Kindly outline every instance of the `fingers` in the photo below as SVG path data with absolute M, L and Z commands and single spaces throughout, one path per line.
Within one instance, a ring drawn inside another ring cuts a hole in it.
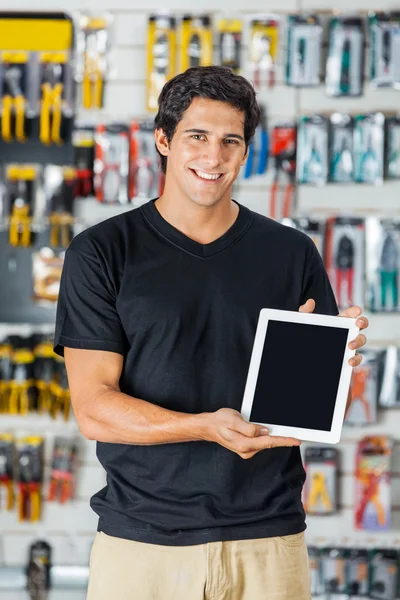
M 349 364 L 353 367 L 356 367 L 360 365 L 363 359 L 364 358 L 360 355 L 358 354 L 349 360 Z
M 312 299 L 308 299 L 304 305 L 300 306 L 299 311 L 300 312 L 307 313 L 311 313 L 314 311 L 315 307 L 315 301 Z
M 349 348 L 352 349 L 358 349 L 362 347 L 366 344 L 367 340 L 366 336 L 363 334 L 359 334 L 353 341 L 349 343 Z M 362 355 L 357 354 L 349 360 L 349 363 L 351 367 L 356 367 L 360 365 L 363 359 Z
M 286 446 L 284 447 L 293 446 L 299 446 L 301 445 L 301 441 L 295 438 L 288 437 L 274 436 L 269 436 L 271 441 L 271 446 L 269 447 L 279 447 Z
M 246 459 L 252 458 L 257 453 L 262 450 L 280 447 L 286 447 L 301 446 L 301 441 L 294 438 L 287 437 L 273 436 L 265 436 L 269 439 L 267 441 L 264 436 L 264 438 L 255 438 L 254 441 L 263 442 L 262 448 L 253 449 L 253 448 L 246 450 L 244 448 L 236 452 L 241 458 Z
M 298 446 L 302 443 L 295 438 L 287 437 L 263 435 L 258 437 L 249 438 L 233 430 L 227 430 L 223 436 L 228 443 L 231 450 L 241 455 L 253 454 L 265 449 L 286 446 L 284 447 L 294 446 Z
M 258 424 L 248 422 L 240 417 L 229 428 L 249 438 L 259 437 L 261 435 L 268 435 L 268 429 Z
M 344 317 L 351 318 L 355 319 L 361 315 L 362 311 L 362 309 L 358 306 L 353 306 L 343 310 L 340 314 L 339 312 L 339 316 Z
M 366 336 L 363 334 L 359 334 L 356 338 L 349 343 L 349 348 L 352 349 L 358 349 L 362 347 L 366 344 L 367 340 Z
M 357 326 L 360 330 L 365 329 L 369 326 L 369 319 L 364 316 L 360 317 L 362 310 L 359 306 L 353 306 L 346 309 L 339 314 L 339 316 L 350 318 L 355 318 Z
M 357 319 L 356 324 L 357 326 L 360 330 L 365 329 L 369 326 L 369 321 L 367 318 L 363 316 L 363 317 Z

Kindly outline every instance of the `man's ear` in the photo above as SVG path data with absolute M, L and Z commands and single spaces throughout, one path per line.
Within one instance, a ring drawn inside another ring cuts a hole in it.
M 242 160 L 241 165 L 242 166 L 246 163 L 247 157 L 248 159 L 249 146 L 247 146 L 244 156 Z
M 163 129 L 159 128 L 157 128 L 154 133 L 155 137 L 155 141 L 157 148 L 161 155 L 166 156 L 168 156 L 169 152 L 169 142 L 165 133 Z

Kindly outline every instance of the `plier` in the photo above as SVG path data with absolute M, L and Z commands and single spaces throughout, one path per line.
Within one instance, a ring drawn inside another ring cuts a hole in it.
M 62 103 L 63 85 L 61 81 L 62 73 L 62 66 L 58 63 L 49 63 L 45 64 L 44 73 L 44 83 L 42 83 L 42 94 L 40 118 L 40 141 L 47 145 L 53 143 L 62 144 L 61 134 L 62 112 Z
M 276 219 L 277 217 L 277 201 L 280 173 L 284 172 L 287 179 L 287 183 L 285 187 L 282 209 L 282 217 L 287 219 L 290 215 L 290 211 L 292 202 L 294 187 L 296 169 L 295 160 L 283 159 L 276 159 L 275 164 L 275 175 L 271 190 L 270 214 L 271 218 Z
M 308 510 L 311 512 L 313 509 L 315 511 L 319 501 L 321 501 L 324 506 L 325 512 L 332 512 L 332 503 L 327 490 L 326 477 L 324 473 L 320 472 L 315 472 L 312 476 L 312 483 L 308 503 L 307 501 Z
M 83 108 L 88 109 L 96 108 L 98 109 L 102 107 L 103 99 L 103 76 L 100 64 L 101 61 L 98 50 L 98 35 L 96 31 L 87 35 L 86 41 L 85 62 L 85 67 L 83 81 Z
M 346 305 L 353 305 L 353 299 L 354 267 L 354 257 L 355 253 L 353 240 L 346 234 L 343 234 L 340 239 L 337 248 L 335 260 L 336 264 L 336 294 L 339 307 Z M 344 280 L 346 281 L 347 287 L 347 296 L 346 303 L 342 302 L 342 288 Z
M 19 142 L 24 142 L 26 138 L 25 133 L 25 98 L 22 92 L 20 83 L 22 75 L 21 71 L 18 67 L 14 66 L 5 71 L 4 80 L 9 92 L 3 96 L 3 101 L 1 123 L 2 137 L 7 142 L 11 142 L 13 138 L 11 131 L 12 114 L 14 108 L 15 116 L 15 131 L 16 137 Z

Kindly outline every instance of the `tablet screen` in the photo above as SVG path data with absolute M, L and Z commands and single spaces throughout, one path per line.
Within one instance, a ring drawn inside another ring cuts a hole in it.
M 348 334 L 348 330 L 344 328 L 321 326 L 299 323 L 277 321 L 269 319 L 251 413 L 249 421 L 326 431 L 331 430 L 335 404 Z

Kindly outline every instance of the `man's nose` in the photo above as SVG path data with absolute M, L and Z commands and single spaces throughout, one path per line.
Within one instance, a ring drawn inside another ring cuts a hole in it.
M 214 168 L 220 164 L 223 160 L 222 153 L 222 149 L 220 143 L 208 143 L 204 148 L 202 158 L 207 165 Z

